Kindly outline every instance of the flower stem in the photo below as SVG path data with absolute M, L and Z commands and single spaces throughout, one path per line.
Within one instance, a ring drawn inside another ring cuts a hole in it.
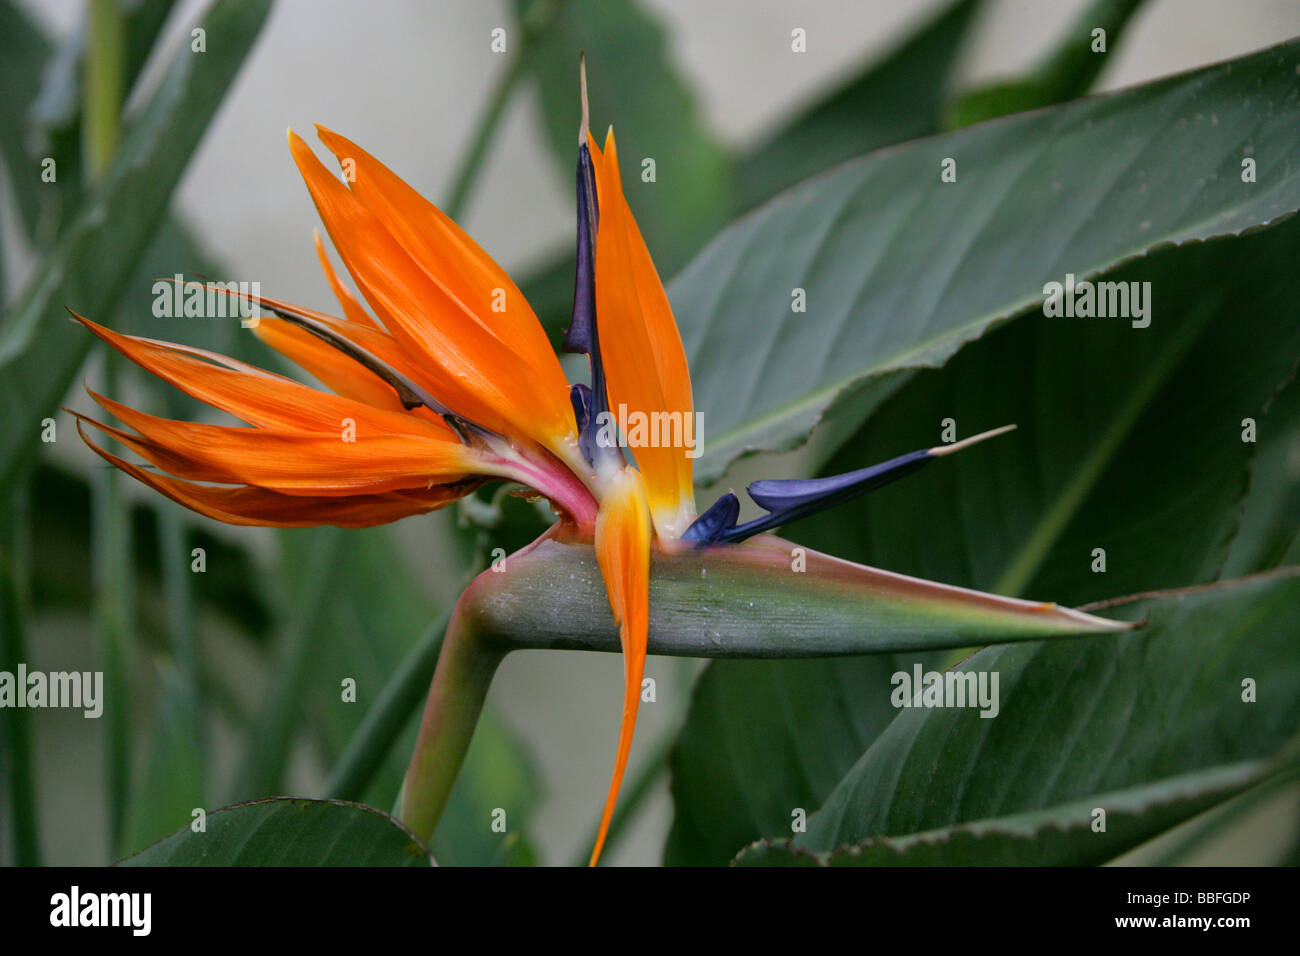
M 117 148 L 120 128 L 120 113 L 123 97 L 125 42 L 125 25 L 119 0 L 88 0 L 89 38 L 83 90 L 84 123 L 83 137 L 86 162 L 92 178 L 98 179 L 107 168 Z
M 431 839 L 467 752 L 492 679 L 504 653 L 481 644 L 475 610 L 477 586 L 481 576 L 465 592 L 452 615 L 442 645 L 415 747 L 398 802 L 398 818 L 425 842 Z

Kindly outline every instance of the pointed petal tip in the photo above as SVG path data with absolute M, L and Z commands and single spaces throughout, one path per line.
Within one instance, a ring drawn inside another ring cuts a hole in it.
M 966 448 L 1017 429 L 1019 425 L 1013 424 L 1003 426 L 986 431 L 956 442 L 929 448 L 928 453 L 936 457 L 940 457 L 957 452 Z
M 585 52 L 580 54 L 580 83 L 581 117 L 579 136 L 579 147 L 587 143 L 589 131 L 589 105 L 587 79 L 585 63 Z
M 1043 613 L 1064 620 L 1069 620 L 1085 626 L 1090 630 L 1120 632 L 1142 629 L 1147 624 L 1145 619 L 1136 622 L 1099 617 L 1084 611 L 1060 605 L 1053 602 L 1045 602 L 1039 607 Z

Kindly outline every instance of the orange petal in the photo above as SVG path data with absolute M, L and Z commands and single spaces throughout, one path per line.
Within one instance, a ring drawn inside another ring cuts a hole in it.
M 393 385 L 353 356 L 344 353 L 335 344 L 322 341 L 310 332 L 285 319 L 261 318 L 253 330 L 264 342 L 319 378 L 339 394 L 389 409 L 393 405 L 384 399 L 376 400 L 375 380 L 381 383 L 395 397 L 397 410 L 407 411 Z M 273 311 L 311 320 L 326 327 L 332 332 L 421 388 L 427 393 L 436 387 L 436 382 L 424 373 L 425 367 L 412 363 L 399 343 L 386 331 L 373 322 L 361 323 L 345 320 L 307 308 L 260 295 L 253 304 Z M 298 334 L 290 335 L 260 334 L 265 322 L 293 327 Z M 408 412 L 441 423 L 441 418 L 432 407 L 418 406 Z M 321 347 L 340 354 L 341 358 L 327 358 Z M 319 342 L 321 348 L 303 344 L 309 339 Z M 316 373 L 318 369 L 331 375 L 330 381 Z M 228 290 L 221 290 L 233 295 L 239 294 Z
M 471 474 L 486 474 L 489 467 L 480 454 L 453 440 L 437 440 L 422 436 L 368 432 L 361 422 L 342 423 L 332 434 L 272 429 L 206 425 L 155 417 L 90 391 L 92 396 L 104 409 L 143 436 L 146 442 L 90 420 L 150 461 L 178 477 L 196 480 L 237 482 L 284 493 L 329 496 L 426 488 L 432 485 L 458 481 Z
M 648 500 L 657 533 L 668 540 L 678 538 L 695 518 L 692 466 L 688 444 L 698 443 L 688 364 L 668 299 L 643 239 L 623 195 L 615 141 L 611 129 L 602 154 L 588 133 L 597 184 L 599 211 L 595 263 L 596 307 L 601 355 L 612 413 L 622 418 L 620 406 L 626 406 L 629 443 L 645 479 Z M 644 423 L 643 441 L 638 442 L 634 429 L 638 420 Z
M 348 139 L 318 124 L 316 128 L 322 141 L 351 172 L 346 181 L 354 195 L 372 211 L 420 266 L 473 314 L 486 320 L 498 336 L 535 369 L 553 368 L 557 385 L 563 376 L 549 341 L 530 305 L 502 267 L 450 218 L 369 153 Z
M 262 317 L 253 329 L 258 338 L 305 370 L 336 394 L 379 408 L 401 413 L 406 410 L 394 389 L 387 383 L 338 349 L 314 335 L 281 319 Z
M 318 391 L 301 383 L 212 352 L 176 344 L 121 334 L 78 316 L 80 322 L 124 356 L 194 398 L 229 413 L 252 425 L 318 432 L 338 433 L 344 418 L 352 418 L 367 429 L 427 436 L 433 439 L 453 440 L 456 436 L 440 419 L 419 417 L 409 413 L 382 410 L 348 398 Z M 357 365 L 359 372 L 370 373 Z
M 216 487 L 179 480 L 141 468 L 107 451 L 90 440 L 78 423 L 78 430 L 86 444 L 106 461 L 179 504 L 198 513 L 229 524 L 246 526 L 307 527 L 328 524 L 346 528 L 372 527 L 441 508 L 473 488 L 471 484 L 439 486 L 420 493 L 395 493 L 336 497 L 292 496 L 252 487 Z
M 648 599 L 651 528 L 645 488 L 641 474 L 634 469 L 624 468 L 615 475 L 602 499 L 596 520 L 595 539 L 596 554 L 615 619 L 619 625 L 625 670 L 624 704 L 615 766 L 590 864 L 596 865 L 603 846 L 627 763 L 639 705 L 648 637 Z
M 382 221 L 327 171 L 301 138 L 290 132 L 290 147 L 323 221 L 343 261 L 372 309 L 393 335 L 421 363 L 433 385 L 432 394 L 457 413 L 492 430 L 539 441 L 558 448 L 572 440 L 574 425 L 565 379 L 553 354 L 548 363 L 536 367 L 500 338 L 487 321 L 474 313 L 416 263 Z
M 341 307 L 347 320 L 366 327 L 379 328 L 378 324 L 343 284 L 329 259 L 319 232 L 313 231 L 314 246 L 320 263 L 333 292 Z

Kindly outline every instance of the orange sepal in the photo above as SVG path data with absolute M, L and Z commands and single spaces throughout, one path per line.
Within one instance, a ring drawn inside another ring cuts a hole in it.
M 322 392 L 296 381 L 219 354 L 187 346 L 119 333 L 79 316 L 73 316 L 97 336 L 136 364 L 196 399 L 228 413 L 252 425 L 317 432 L 337 432 L 344 418 L 352 418 L 369 429 L 426 436 L 432 439 L 455 440 L 455 434 L 439 419 L 372 407 L 354 399 Z M 357 365 L 358 373 L 372 374 Z
M 281 319 L 261 317 L 253 330 L 260 340 L 295 363 L 336 394 L 359 401 L 374 407 L 400 413 L 406 410 L 393 387 L 330 344 L 303 329 Z
M 286 495 L 256 487 L 219 487 L 180 480 L 144 469 L 109 452 L 90 440 L 78 422 L 78 430 L 86 444 L 103 459 L 182 506 L 218 521 L 240 526 L 309 527 L 328 524 L 346 528 L 363 528 L 389 523 L 411 515 L 422 514 L 445 506 L 474 488 L 472 483 L 439 486 L 420 492 L 397 492 L 384 494 L 325 497 Z
M 348 321 L 371 328 L 379 328 L 378 324 L 345 286 L 330 261 L 322 239 L 318 231 L 313 231 L 313 242 L 318 258 L 328 282 Z
M 677 539 L 695 518 L 692 459 L 687 455 L 686 437 L 697 443 L 689 369 L 682 343 L 666 293 L 622 191 L 615 140 L 610 130 L 602 153 L 588 133 L 598 192 L 599 214 L 595 260 L 596 310 L 601 354 L 611 409 L 618 416 L 620 404 L 627 407 L 629 421 L 635 413 L 646 422 L 671 422 L 670 436 L 658 435 L 658 446 L 633 443 L 632 451 L 645 478 L 647 496 L 657 533 L 665 539 Z
M 641 474 L 633 468 L 624 468 L 615 475 L 602 499 L 596 519 L 595 550 L 613 613 L 619 628 L 624 660 L 625 690 L 616 761 L 590 865 L 595 866 L 602 850 L 628 759 L 638 711 L 648 638 L 649 559 L 651 539 L 651 525 L 644 483 Z
M 377 216 L 417 263 L 473 314 L 480 317 L 539 374 L 549 379 L 552 387 L 562 392 L 567 384 L 549 341 L 532 308 L 504 269 L 449 217 L 368 152 L 346 138 L 318 124 L 316 128 L 321 141 L 350 170 L 347 179 L 350 190 Z
M 203 481 L 225 481 L 258 486 L 285 494 L 329 496 L 428 488 L 432 485 L 459 481 L 471 474 L 488 474 L 488 466 L 480 454 L 453 439 L 448 441 L 407 434 L 371 432 L 359 420 L 342 421 L 330 432 L 207 425 L 161 418 L 140 411 L 88 390 L 99 405 L 147 440 L 143 442 L 118 429 L 87 419 L 90 423 L 111 434 L 157 466 L 181 478 Z
M 558 446 L 573 438 L 574 422 L 562 373 L 553 354 L 549 366 L 534 367 L 494 330 L 488 322 L 471 311 L 416 262 L 385 224 L 325 167 L 300 137 L 290 132 L 290 149 L 340 257 L 378 318 L 424 368 L 435 396 L 458 414 L 492 430 Z

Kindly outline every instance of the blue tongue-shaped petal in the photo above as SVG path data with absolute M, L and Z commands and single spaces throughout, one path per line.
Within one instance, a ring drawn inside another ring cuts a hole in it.
M 755 481 L 746 487 L 750 497 L 770 514 L 736 526 L 739 504 L 732 492 L 723 496 L 688 528 L 682 538 L 702 545 L 716 543 L 734 543 L 803 518 L 870 492 L 919 469 L 933 460 L 1013 429 L 1013 425 L 989 431 L 955 443 L 915 451 L 876 465 L 835 476 L 812 479 L 783 479 Z
M 727 492 L 693 522 L 682 536 L 682 540 L 703 544 L 715 543 L 721 540 L 723 535 L 735 526 L 739 513 L 739 501 L 733 492 Z

